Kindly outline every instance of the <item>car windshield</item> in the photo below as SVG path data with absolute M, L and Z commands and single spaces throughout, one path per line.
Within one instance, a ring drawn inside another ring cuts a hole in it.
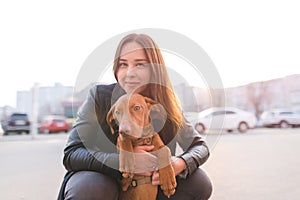
M 203 117 L 202 118 L 206 117 L 212 113 L 214 111 L 211 109 L 208 109 L 204 110 L 199 113 L 199 117 Z
M 280 115 L 292 115 L 294 113 L 290 112 L 280 112 Z
M 64 120 L 62 119 L 53 119 L 53 122 L 64 122 Z
M 27 115 L 25 114 L 14 114 L 11 116 L 11 120 L 27 120 Z
M 218 109 L 208 108 L 210 109 L 203 110 L 203 111 L 199 113 L 199 117 L 203 117 L 201 118 L 207 117 L 222 115 L 235 114 L 235 112 L 233 111 L 228 110 L 224 109 Z

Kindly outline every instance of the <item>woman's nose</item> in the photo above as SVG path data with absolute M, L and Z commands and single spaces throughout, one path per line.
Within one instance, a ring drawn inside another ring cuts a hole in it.
M 136 75 L 136 71 L 135 67 L 134 67 L 130 65 L 129 64 L 126 74 L 126 76 L 135 76 Z

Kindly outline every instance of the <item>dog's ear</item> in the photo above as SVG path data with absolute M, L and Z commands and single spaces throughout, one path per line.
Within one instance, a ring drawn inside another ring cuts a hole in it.
M 158 104 L 158 102 L 154 100 L 149 98 L 150 97 L 144 97 L 147 104 L 148 109 L 152 111 L 155 111 L 160 112 L 160 110 L 153 106 L 156 105 Z
M 148 108 L 151 112 L 155 112 L 160 113 L 164 115 L 166 114 L 166 112 L 163 106 L 156 101 L 150 98 L 146 97 L 144 97 L 147 104 Z
M 107 122 L 110 127 L 112 135 L 113 134 L 115 133 L 115 132 L 113 128 L 113 126 L 114 120 L 113 115 L 115 108 L 115 106 L 113 105 L 107 114 L 106 119 Z
M 159 102 L 157 102 L 154 100 L 150 98 L 146 97 L 144 97 L 145 101 L 146 102 L 149 109 L 150 109 L 151 106 L 158 103 Z
M 150 117 L 151 123 L 154 127 L 156 132 L 159 132 L 163 127 L 167 119 L 167 113 L 163 106 L 156 101 L 147 97 L 145 97 L 145 100 L 147 104 L 148 108 L 150 111 Z

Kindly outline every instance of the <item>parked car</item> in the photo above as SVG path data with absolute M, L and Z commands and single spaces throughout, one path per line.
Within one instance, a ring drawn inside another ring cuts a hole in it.
M 19 134 L 21 134 L 22 132 L 26 132 L 24 133 L 28 134 L 30 133 L 30 122 L 26 113 L 12 113 L 6 120 L 2 121 L 2 127 L 4 131 L 4 135 L 8 135 L 11 132 L 16 132 Z
M 63 132 L 68 132 L 69 130 L 69 125 L 65 117 L 61 116 L 50 115 L 52 116 L 47 116 L 43 119 L 38 128 L 39 133 L 46 133 Z
M 275 127 L 286 128 L 300 126 L 300 113 L 298 113 L 294 111 L 286 109 L 274 109 L 272 110 L 263 112 L 260 118 L 260 119 L 262 126 L 267 127 Z
M 254 114 L 237 108 L 231 107 L 212 107 L 202 111 L 198 113 L 185 113 L 184 115 L 187 120 L 193 125 L 197 132 L 202 133 L 206 132 L 210 130 L 225 130 L 230 131 L 237 130 L 242 133 L 247 132 L 248 129 L 256 127 L 257 120 Z
M 4 134 L 4 130 L 2 129 L 2 125 L 0 125 L 0 137 Z

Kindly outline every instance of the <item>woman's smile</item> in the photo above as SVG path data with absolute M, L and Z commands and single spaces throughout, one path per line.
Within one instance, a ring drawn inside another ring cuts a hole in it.
M 133 81 L 135 82 L 131 81 L 125 81 L 125 85 L 128 87 L 136 87 L 140 85 L 140 82 Z
M 121 54 L 119 60 L 119 67 L 117 71 L 117 75 L 118 81 L 123 89 L 127 92 L 125 93 L 139 92 L 145 89 L 145 87 L 141 87 L 147 85 L 150 81 L 151 75 L 151 71 L 148 59 L 142 46 L 135 42 L 131 42 L 124 45 L 121 51 Z

